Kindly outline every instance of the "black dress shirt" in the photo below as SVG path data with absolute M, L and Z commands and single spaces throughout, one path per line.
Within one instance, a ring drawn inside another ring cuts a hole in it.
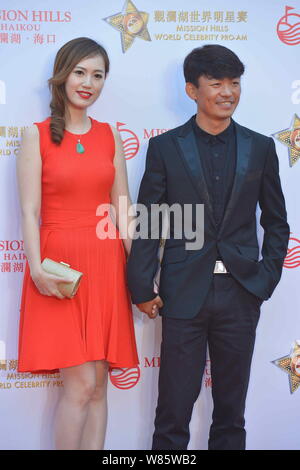
M 209 134 L 198 126 L 195 115 L 193 122 L 193 127 L 198 148 L 200 161 L 202 166 L 210 200 L 213 208 L 213 214 L 217 229 L 220 227 L 229 198 L 232 190 L 236 166 L 236 136 L 235 127 L 232 119 L 230 125 L 223 131 L 216 135 Z M 217 259 L 223 260 L 218 250 Z
M 236 162 L 236 142 L 235 127 L 232 119 L 229 126 L 219 134 L 215 135 L 209 134 L 198 126 L 194 117 L 193 126 L 197 143 L 200 158 L 209 195 L 212 204 L 215 223 L 218 228 L 221 224 L 226 206 L 228 202 L 232 189 L 235 172 Z

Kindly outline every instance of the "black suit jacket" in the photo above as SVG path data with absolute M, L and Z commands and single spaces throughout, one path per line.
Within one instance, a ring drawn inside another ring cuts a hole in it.
M 269 298 L 280 279 L 289 239 L 289 227 L 287 222 L 285 204 L 280 182 L 278 161 L 274 143 L 272 139 L 234 123 L 236 128 L 237 154 L 236 171 L 231 195 L 219 228 L 215 225 L 211 200 L 206 184 L 191 121 L 183 125 L 149 140 L 145 171 L 140 187 L 138 201 L 148 207 L 152 204 L 204 204 L 204 246 L 198 250 L 186 250 L 184 238 L 180 240 L 171 238 L 166 241 L 161 269 L 159 293 L 164 303 L 160 313 L 169 317 L 184 318 L 191 318 L 198 314 L 207 294 L 212 278 L 218 248 L 227 269 L 247 290 L 264 300 Z M 158 267 L 157 253 L 159 245 L 159 239 L 134 239 L 128 262 L 128 285 L 131 292 L 133 303 L 139 303 L 154 299 L 153 280 Z M 259 254 L 256 223 L 256 210 L 258 202 L 262 211 L 260 221 L 264 231 L 264 237 L 262 249 L 262 259 L 258 262 Z M 170 232 L 172 237 L 172 226 Z

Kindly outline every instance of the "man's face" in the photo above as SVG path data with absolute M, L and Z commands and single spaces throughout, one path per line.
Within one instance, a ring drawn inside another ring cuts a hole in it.
M 191 98 L 197 102 L 198 112 L 204 117 L 206 117 L 211 120 L 222 120 L 230 118 L 234 112 L 239 102 L 241 91 L 240 78 L 227 78 L 219 79 L 209 78 L 205 76 L 201 76 L 198 80 L 198 87 L 197 87 L 191 83 L 186 83 L 186 91 L 190 98 Z

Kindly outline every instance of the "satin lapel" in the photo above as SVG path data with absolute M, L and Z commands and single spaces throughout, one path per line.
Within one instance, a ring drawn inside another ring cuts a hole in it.
M 247 132 L 239 125 L 235 123 L 236 132 L 237 154 L 236 168 L 234 180 L 232 189 L 230 197 L 228 202 L 220 229 L 220 233 L 222 232 L 229 218 L 231 212 L 234 207 L 238 202 L 244 179 L 246 175 L 249 163 L 251 151 L 252 140 L 251 135 Z
M 174 138 L 179 149 L 179 153 L 182 158 L 185 167 L 190 177 L 194 187 L 204 204 L 207 209 L 207 212 L 210 217 L 213 224 L 215 225 L 212 206 L 209 195 L 207 187 L 196 141 L 192 127 L 192 125 L 188 126 L 190 127 L 185 126 L 187 132 Z

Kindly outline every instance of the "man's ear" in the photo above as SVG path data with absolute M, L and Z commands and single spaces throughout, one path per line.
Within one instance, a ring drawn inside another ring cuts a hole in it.
M 192 100 L 196 101 L 196 88 L 194 84 L 190 82 L 187 82 L 185 88 L 185 90 L 187 94 Z

